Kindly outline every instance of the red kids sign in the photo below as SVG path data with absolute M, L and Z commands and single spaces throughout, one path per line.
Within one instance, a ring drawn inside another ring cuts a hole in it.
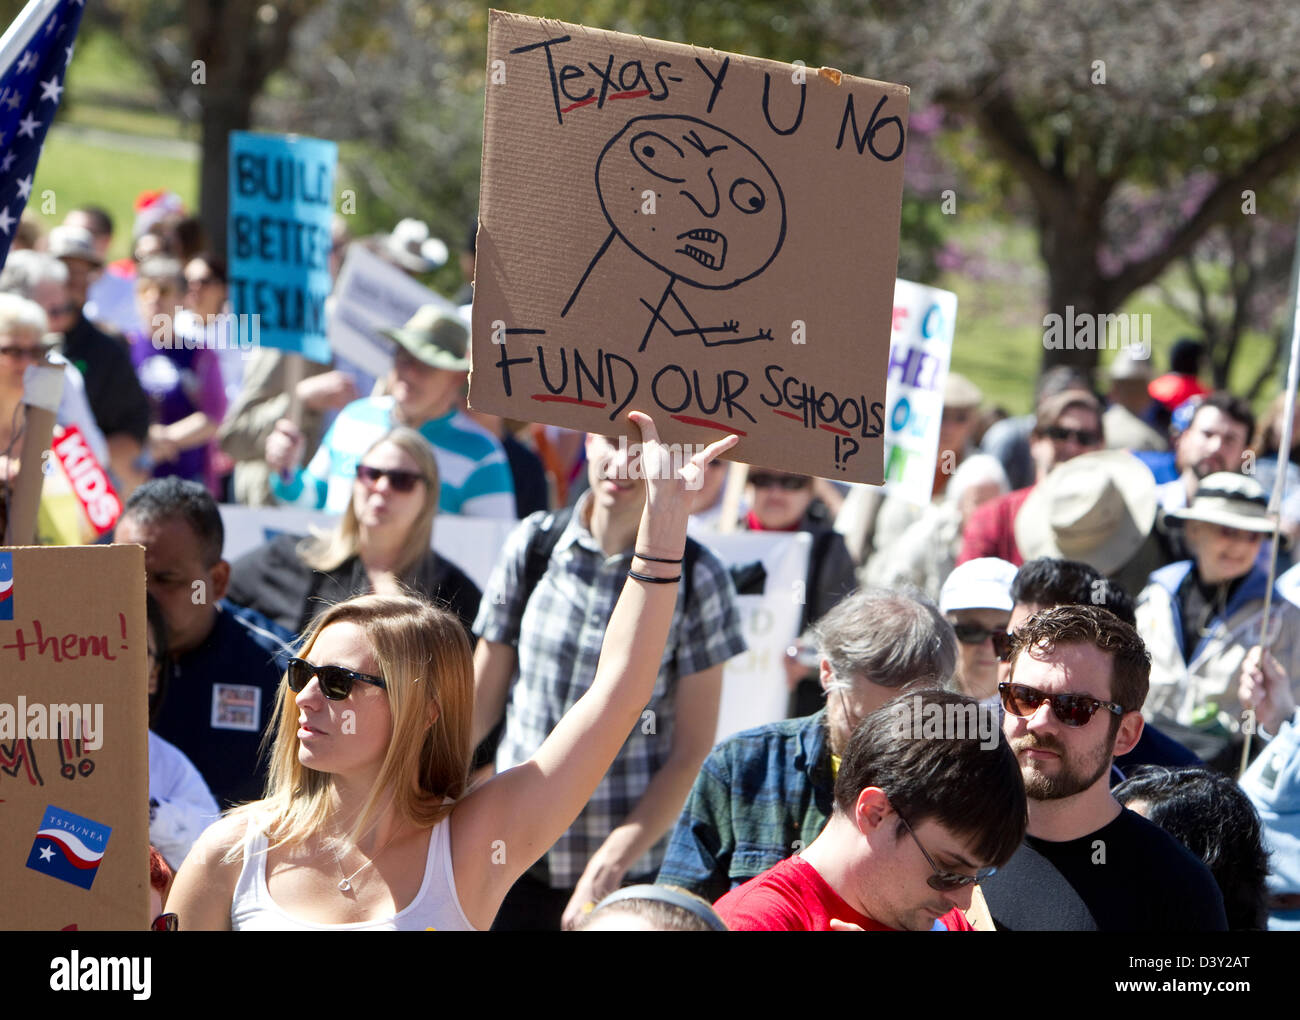
M 121 513 L 122 504 L 106 474 L 76 426 L 67 426 L 57 434 L 52 447 L 54 455 L 67 478 L 81 509 L 97 536 L 102 536 L 112 529 Z

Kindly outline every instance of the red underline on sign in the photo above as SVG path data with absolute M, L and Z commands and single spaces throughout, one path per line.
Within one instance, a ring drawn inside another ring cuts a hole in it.
M 850 437 L 852 435 L 849 431 L 837 428 L 824 424 L 819 424 L 818 427 L 827 431 L 846 437 Z
M 535 394 L 531 396 L 533 400 L 544 402 L 562 402 L 603 409 L 608 405 L 603 402 L 590 401 L 568 396 L 543 394 Z
M 647 96 L 651 94 L 651 90 L 645 89 L 646 90 L 629 91 L 616 93 L 608 97 L 610 101 L 621 99 L 627 99 Z
M 565 113 L 569 112 L 575 109 L 589 104 L 596 101 L 597 97 L 594 95 L 585 99 L 575 102 L 568 106 L 562 108 L 560 112 Z
M 774 409 L 774 413 L 802 423 L 803 419 L 802 417 L 793 413 Z
M 690 416 L 673 414 L 670 417 L 686 424 L 701 426 L 741 436 L 746 436 L 747 432 L 733 427 L 729 425 L 725 425 L 705 419 Z

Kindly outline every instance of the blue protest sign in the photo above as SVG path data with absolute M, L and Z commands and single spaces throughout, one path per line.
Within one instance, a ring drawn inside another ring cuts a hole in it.
M 230 135 L 228 252 L 230 299 L 235 316 L 257 316 L 261 344 L 299 353 L 314 361 L 328 363 L 331 354 L 326 336 L 325 303 L 332 287 L 328 264 L 331 247 L 331 226 L 337 147 L 333 142 L 309 138 L 234 132 Z

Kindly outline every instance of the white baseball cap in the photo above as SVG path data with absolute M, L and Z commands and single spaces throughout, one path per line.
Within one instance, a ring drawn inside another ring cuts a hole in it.
M 968 561 L 955 568 L 942 586 L 939 602 L 940 612 L 944 614 L 957 610 L 976 609 L 992 609 L 1010 612 L 1014 607 L 1011 589 L 1018 567 L 997 557 L 985 557 Z

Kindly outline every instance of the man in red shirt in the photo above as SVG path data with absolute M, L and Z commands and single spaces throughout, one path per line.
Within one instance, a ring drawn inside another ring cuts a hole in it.
M 1036 470 L 1036 484 L 1046 478 L 1053 468 L 1082 454 L 1105 448 L 1101 404 L 1093 394 L 1085 390 L 1066 390 L 1043 400 L 1039 405 L 1030 447 Z M 958 565 L 977 558 L 996 557 L 1020 567 L 1024 560 L 1015 538 L 1015 518 L 1035 487 L 1031 486 L 1008 493 L 982 505 L 972 514 L 965 527 Z
M 972 930 L 961 911 L 970 908 L 973 886 L 1011 858 L 1022 841 L 1027 823 L 1026 795 L 1016 759 L 999 728 L 996 711 L 957 693 L 928 690 L 902 695 L 877 710 L 856 727 L 836 775 L 834 811 L 824 830 L 806 849 L 723 896 L 714 906 L 732 930 L 829 930 L 856 927 L 866 930 Z

